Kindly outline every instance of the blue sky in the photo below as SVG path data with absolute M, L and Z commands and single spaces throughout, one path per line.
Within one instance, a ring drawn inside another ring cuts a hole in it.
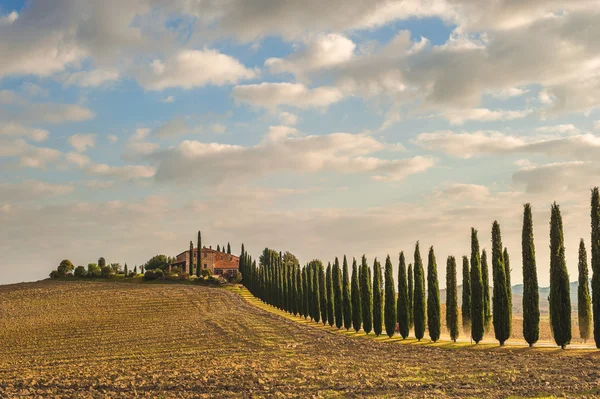
M 489 247 L 491 223 L 498 219 L 513 263 L 513 282 L 520 282 L 520 226 L 523 203 L 533 203 L 541 283 L 547 283 L 549 204 L 556 199 L 563 207 L 568 264 L 572 281 L 576 278 L 576 251 L 579 238 L 589 237 L 589 188 L 598 184 L 600 138 L 600 50 L 597 43 L 599 7 L 588 2 L 554 3 L 500 1 L 484 6 L 468 0 L 341 2 L 274 2 L 270 0 L 220 2 L 137 0 L 126 3 L 61 0 L 56 2 L 0 0 L 0 249 L 6 256 L 0 283 L 41 279 L 65 257 L 84 265 L 102 256 L 119 263 L 140 264 L 157 252 L 172 255 L 182 251 L 200 228 L 213 246 L 229 241 L 237 249 L 242 242 L 256 254 L 266 245 L 296 253 L 302 261 L 367 254 L 370 260 L 406 251 L 410 260 L 417 239 L 423 249 L 434 246 L 443 277 L 446 256 L 469 253 L 469 227 L 480 229 L 482 247 Z M 39 243 L 34 255 L 22 257 L 32 243 Z

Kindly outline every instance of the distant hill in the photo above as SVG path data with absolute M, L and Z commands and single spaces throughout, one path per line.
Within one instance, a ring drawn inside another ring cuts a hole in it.
M 513 313 L 517 315 L 522 313 L 522 306 L 523 284 L 511 286 L 513 295 Z M 540 311 L 543 315 L 549 313 L 549 305 L 548 298 L 550 290 L 550 287 L 539 287 Z M 578 300 L 577 296 L 578 288 L 578 281 L 570 282 L 570 288 L 571 306 L 573 311 L 577 312 Z M 458 285 L 458 295 L 459 307 L 462 305 L 462 285 Z M 440 298 L 442 303 L 445 303 L 446 297 L 446 289 L 442 289 L 440 292 Z M 490 294 L 490 299 L 492 296 L 492 291 Z

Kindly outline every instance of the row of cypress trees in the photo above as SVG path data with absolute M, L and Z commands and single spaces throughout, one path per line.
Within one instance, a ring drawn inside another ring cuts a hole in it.
M 364 254 L 359 267 L 353 258 L 351 275 L 345 255 L 341 267 L 338 258 L 325 269 L 320 260 L 313 260 L 304 266 L 283 264 L 281 253 L 265 248 L 259 267 L 245 251 L 243 245 L 240 266 L 245 286 L 256 296 L 265 302 L 295 315 L 340 328 L 359 330 L 379 335 L 384 331 L 391 338 L 397 329 L 402 337 L 406 338 L 413 327 L 415 336 L 418 340 L 423 338 L 427 328 L 431 340 L 435 342 L 440 338 L 441 320 L 439 285 L 436 259 L 433 247 L 429 249 L 426 276 L 417 241 L 414 253 L 414 263 L 407 266 L 404 252 L 400 252 L 396 287 L 394 280 L 392 260 L 387 256 L 383 280 L 380 262 L 376 258 L 371 269 Z M 495 337 L 502 347 L 512 334 L 512 302 L 510 258 L 507 249 L 503 247 L 499 223 L 495 220 L 492 225 L 492 245 L 490 262 L 486 250 L 480 251 L 477 229 L 471 228 L 471 256 L 462 256 L 462 305 L 459 313 L 456 259 L 452 255 L 447 258 L 446 326 L 452 340 L 456 341 L 460 333 L 460 328 L 478 344 L 493 325 Z M 550 320 L 554 341 L 564 349 L 571 339 L 571 310 L 569 278 L 566 266 L 562 218 L 559 206 L 555 202 L 551 207 L 550 234 Z M 600 196 L 598 188 L 593 188 L 591 203 L 591 227 L 592 296 L 588 287 L 587 255 L 583 238 L 579 247 L 579 271 L 578 312 L 580 334 L 583 339 L 588 339 L 593 329 L 596 344 L 600 349 Z M 523 291 L 523 338 L 532 346 L 538 341 L 540 316 L 538 284 L 531 204 L 524 204 L 522 239 Z M 493 294 L 490 299 L 489 262 L 493 284 Z

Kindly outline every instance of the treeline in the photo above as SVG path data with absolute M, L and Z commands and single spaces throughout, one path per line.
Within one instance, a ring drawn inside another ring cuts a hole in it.
M 240 268 L 243 278 L 242 282 L 252 294 L 264 302 L 295 315 L 331 326 L 380 335 L 384 331 L 390 338 L 398 332 L 404 340 L 413 329 L 416 340 L 421 340 L 427 334 L 434 343 L 441 337 L 441 307 L 436 255 L 433 247 L 428 248 L 426 272 L 423 264 L 420 247 L 417 240 L 411 262 L 407 267 L 404 251 L 399 254 L 397 276 L 393 274 L 392 260 L 388 254 L 383 271 L 379 261 L 375 258 L 370 266 L 364 254 L 358 264 L 355 258 L 350 265 L 345 255 L 326 266 L 318 258 L 301 267 L 296 258 L 265 247 L 257 265 L 242 246 Z M 480 249 L 477 229 L 471 228 L 471 255 L 462 257 L 462 308 L 458 306 L 457 261 L 453 255 L 446 258 L 446 325 L 452 341 L 456 341 L 461 333 L 478 343 L 492 330 L 501 347 L 510 338 L 512 330 L 512 301 L 510 260 L 507 248 L 503 247 L 500 224 L 495 220 L 491 226 L 492 246 L 490 254 Z M 569 278 L 566 265 L 562 218 L 559 205 L 551 204 L 550 232 L 550 322 L 553 336 L 557 345 L 564 349 L 571 341 L 571 308 Z M 579 248 L 579 277 L 578 312 L 580 336 L 585 340 L 589 338 L 593 329 L 595 343 L 600 349 L 600 197 L 598 188 L 593 188 L 591 200 L 591 227 L 592 296 L 588 287 L 587 257 L 583 238 Z M 534 239 L 532 209 L 530 204 L 524 204 L 522 234 L 523 296 L 523 338 L 531 347 L 538 341 L 540 320 L 539 295 Z M 490 299 L 490 277 L 493 283 L 492 294 Z

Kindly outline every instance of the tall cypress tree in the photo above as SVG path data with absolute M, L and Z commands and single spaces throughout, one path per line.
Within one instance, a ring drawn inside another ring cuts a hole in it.
M 227 254 L 231 254 L 231 247 L 229 242 L 228 241 L 227 248 Z
M 327 323 L 327 306 L 328 308 L 327 299 L 327 288 L 325 278 L 325 268 L 321 262 L 319 265 L 319 285 L 320 291 L 319 295 L 320 299 L 320 303 L 321 319 L 324 325 Z
M 310 275 L 308 271 L 308 266 L 302 267 L 302 276 L 303 298 L 303 315 L 305 319 L 309 318 L 311 315 L 311 304 L 310 281 L 311 283 Z
M 539 339 L 539 322 L 540 318 L 539 303 L 539 292 L 535 254 L 535 249 L 533 233 L 533 225 L 531 205 L 528 203 L 524 205 L 524 210 L 522 234 L 522 254 L 523 276 L 523 296 L 522 300 L 523 312 L 523 333 L 525 341 L 532 347 Z
M 342 279 L 339 261 L 336 256 L 334 263 L 332 271 L 333 287 L 333 295 L 334 307 L 335 323 L 338 330 L 343 324 L 343 310 L 342 287 Z
M 190 275 L 193 274 L 194 256 L 193 246 L 193 242 L 191 241 L 190 241 L 189 260 L 189 273 Z M 184 271 L 185 273 L 185 270 Z
M 417 241 L 414 254 L 414 297 L 413 301 L 414 307 L 413 313 L 414 319 L 415 337 L 420 341 L 424 336 L 426 325 L 426 313 L 425 290 L 425 280 L 423 267 L 419 247 L 419 242 Z
M 343 312 L 344 326 L 348 331 L 352 324 L 352 306 L 349 275 L 348 266 L 346 255 L 344 255 L 343 264 L 342 280 Z
M 432 341 L 435 342 L 439 339 L 441 330 L 441 310 L 439 290 L 439 285 L 436 260 L 433 247 L 433 246 L 429 249 L 428 262 L 427 280 L 428 284 L 427 291 L 427 315 L 429 334 Z
M 196 275 L 198 278 L 201 277 L 202 264 L 201 253 L 202 244 L 201 241 L 201 232 L 199 229 L 197 239 L 197 262 Z M 242 256 L 244 256 L 245 255 L 244 244 L 242 244 Z M 242 274 L 242 278 L 244 277 Z M 240 260 L 241 262 L 241 257 Z M 242 272 L 243 273 L 246 271 Z
M 447 260 L 446 279 L 447 284 L 446 295 L 446 324 L 451 338 L 455 343 L 459 334 L 458 313 L 457 275 L 456 277 L 456 261 L 454 256 L 449 256 Z
M 549 298 L 551 327 L 555 342 L 563 349 L 564 349 L 571 339 L 571 313 L 570 290 L 569 279 L 566 265 L 564 244 L 562 219 L 559 207 L 555 202 L 552 207 L 550 227 L 550 293 Z
M 221 246 L 217 245 L 217 252 L 220 252 L 220 247 Z
M 471 269 L 470 273 L 471 277 L 471 338 L 477 343 L 483 338 L 484 330 L 483 290 L 481 271 L 479 243 L 476 229 L 472 228 L 471 231 Z
M 384 316 L 386 332 L 390 338 L 394 335 L 396 328 L 397 315 L 396 298 L 395 285 L 393 277 L 393 269 L 389 254 L 386 259 L 385 270 L 385 297 Z
M 482 274 L 483 294 L 484 323 L 484 330 L 487 334 L 490 328 L 492 319 L 491 310 L 490 295 L 489 274 L 489 270 L 487 258 L 487 253 L 485 249 L 483 249 L 481 257 L 481 270 Z
M 469 266 L 469 261 L 467 256 L 463 256 L 462 281 L 462 303 L 461 307 L 462 317 L 462 322 L 463 332 L 464 332 L 470 335 L 471 327 L 471 282 Z
M 360 284 L 358 274 L 358 269 L 356 259 L 353 259 L 351 285 L 352 319 L 352 324 L 355 331 L 357 332 L 360 330 L 362 323 L 362 303 L 360 289 Z
M 301 275 L 299 269 L 299 265 L 294 265 L 293 268 L 294 290 L 293 291 L 294 311 L 294 315 L 302 315 L 302 288 Z
M 381 290 L 382 282 L 382 274 L 380 262 L 375 257 L 373 268 L 373 329 L 377 337 L 382 333 L 383 319 L 383 308 L 382 288 Z
M 600 348 L 600 196 L 598 187 L 596 187 L 592 190 L 591 201 L 591 257 L 592 279 L 592 303 L 594 327 L 594 337 L 597 348 Z
M 334 292 L 333 285 L 332 268 L 331 263 L 328 263 L 326 274 L 327 296 L 327 320 L 330 326 L 333 326 L 335 322 L 334 305 Z
M 409 334 L 410 323 L 409 318 L 410 315 L 409 310 L 410 302 L 409 304 L 408 293 L 407 280 L 405 258 L 404 253 L 400 252 L 399 258 L 398 279 L 398 288 L 397 311 L 397 320 L 400 334 L 404 340 Z M 387 275 L 386 280 L 387 282 Z
M 365 255 L 363 255 L 362 259 L 360 275 L 360 281 L 361 285 L 360 290 L 361 295 L 362 317 L 363 330 L 367 334 L 371 332 L 373 325 L 373 298 L 371 280 L 371 275 Z
M 317 264 L 313 263 L 311 272 L 313 281 L 312 288 L 312 315 L 313 319 L 317 324 L 320 320 L 320 299 L 319 276 L 319 268 Z
M 408 301 L 409 331 L 414 325 L 414 279 L 413 266 L 410 262 L 407 269 L 407 285 Z
M 587 259 L 587 255 L 583 238 L 582 240 L 581 238 L 579 248 L 579 256 L 578 269 L 579 273 L 578 286 L 578 316 L 580 336 L 585 342 L 590 337 L 591 317 L 591 306 L 589 288 L 589 281 Z
M 509 325 L 508 336 L 510 337 L 512 334 L 512 293 L 511 272 L 510 261 L 508 252 L 506 246 L 504 249 L 503 256 L 505 268 L 506 280 L 507 291 L 508 305 L 508 317 Z
M 503 257 L 500 225 L 494 220 L 492 228 L 492 250 L 493 288 L 493 321 L 495 337 L 503 347 L 505 341 L 509 338 L 510 334 L 509 303 L 508 296 L 508 290 L 506 286 L 506 278 L 504 261 Z

